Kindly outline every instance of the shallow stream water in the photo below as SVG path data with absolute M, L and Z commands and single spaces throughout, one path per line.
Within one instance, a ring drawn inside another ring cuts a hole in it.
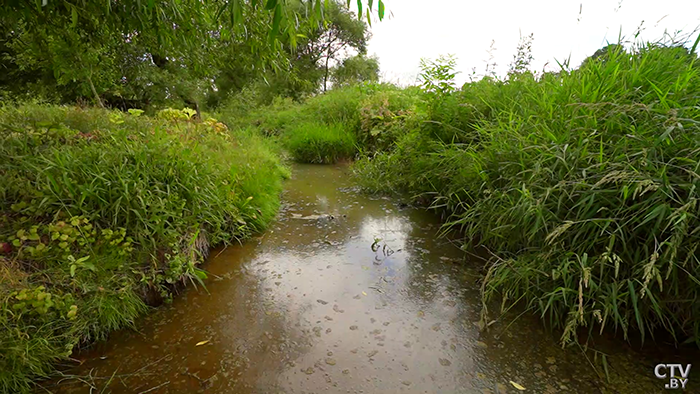
M 279 218 L 266 233 L 242 245 L 214 251 L 204 268 L 210 273 L 206 289 L 190 287 L 170 305 L 159 308 L 137 323 L 137 331 L 116 332 L 111 339 L 76 357 L 83 363 L 66 373 L 81 377 L 45 387 L 52 392 L 71 393 L 95 392 L 138 393 L 520 393 L 519 386 L 533 393 L 662 393 L 664 382 L 653 377 L 654 364 L 674 361 L 639 355 L 625 344 L 600 345 L 608 355 L 612 382 L 606 385 L 590 364 L 601 365 L 576 349 L 561 349 L 557 335 L 547 332 L 536 317 L 515 314 L 482 332 L 478 327 L 480 309 L 478 263 L 465 259 L 465 254 L 445 239 L 437 237 L 440 221 L 428 211 L 402 207 L 390 199 L 367 197 L 352 187 L 347 167 L 297 165 L 287 185 Z

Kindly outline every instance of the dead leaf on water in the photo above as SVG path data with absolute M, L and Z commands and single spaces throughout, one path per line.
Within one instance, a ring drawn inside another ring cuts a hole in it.
M 511 380 L 509 382 L 512 386 L 521 391 L 525 391 L 527 389 L 521 385 Z
M 301 371 L 308 375 L 310 375 L 314 373 L 315 372 L 313 368 L 311 367 L 306 368 L 308 369 L 301 369 Z
M 362 294 L 365 296 L 367 296 L 367 293 L 364 291 L 362 291 Z
M 194 346 L 201 346 L 206 344 L 210 342 L 210 340 L 203 340 L 205 341 L 201 341 L 195 344 L 197 345 Z
M 422 310 L 420 311 L 418 311 L 417 316 L 422 318 L 423 316 L 424 318 L 425 314 Z

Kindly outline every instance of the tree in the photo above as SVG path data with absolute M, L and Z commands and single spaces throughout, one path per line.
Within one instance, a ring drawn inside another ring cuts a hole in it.
M 361 20 L 341 2 L 337 0 L 330 0 L 325 13 L 325 25 L 317 26 L 313 20 L 300 20 L 297 30 L 301 36 L 294 47 L 290 42 L 283 46 L 286 54 L 279 62 L 288 61 L 281 67 L 271 69 L 265 75 L 265 85 L 258 85 L 264 103 L 270 102 L 277 96 L 291 97 L 296 100 L 328 88 L 328 82 L 331 78 L 331 71 L 335 63 L 340 62 L 348 54 L 366 52 L 367 42 L 370 37 L 367 24 Z
M 31 86 L 41 85 L 54 91 L 61 101 L 70 102 L 86 97 L 92 98 L 97 105 L 141 107 L 145 105 L 176 100 L 196 109 L 205 97 L 217 91 L 215 82 L 221 82 L 224 89 L 228 88 L 220 77 L 230 75 L 252 77 L 251 69 L 264 69 L 262 62 L 268 59 L 279 59 L 281 47 L 267 44 L 270 24 L 269 16 L 250 7 L 245 10 L 247 29 L 224 29 L 203 16 L 214 12 L 216 8 L 208 9 L 199 2 L 194 2 L 191 9 L 179 8 L 194 17 L 181 26 L 174 22 L 164 24 L 172 26 L 170 30 L 161 26 L 148 26 L 143 28 L 137 23 L 121 21 L 115 16 L 109 24 L 87 14 L 79 18 L 57 12 L 46 12 L 49 22 L 41 23 L 34 19 L 15 19 L 0 15 L 0 46 L 4 53 L 0 66 L 13 73 L 14 81 L 0 80 L 5 89 L 21 92 Z M 175 15 L 171 21 L 177 21 L 180 16 Z M 240 88 L 244 83 L 232 84 Z
M 325 14 L 325 22 L 323 26 L 317 29 L 310 29 L 308 38 L 298 42 L 296 61 L 309 67 L 314 68 L 320 65 L 323 71 L 323 91 L 327 90 L 332 62 L 336 62 L 349 51 L 355 51 L 360 54 L 366 53 L 367 43 L 370 37 L 369 30 L 367 24 L 339 2 L 334 0 L 329 2 L 329 6 Z
M 26 91 L 28 86 L 45 88 L 65 103 L 90 97 L 97 105 L 124 106 L 143 105 L 177 99 L 195 107 L 203 100 L 215 105 L 224 97 L 272 70 L 278 71 L 273 78 L 288 81 L 289 91 L 313 90 L 321 77 L 317 67 L 322 57 L 325 70 L 348 47 L 363 52 L 366 45 L 366 25 L 340 4 L 326 0 L 275 0 L 227 1 L 174 0 L 146 1 L 134 0 L 106 1 L 74 0 L 70 2 L 8 0 L 0 4 L 0 67 L 13 77 L 0 78 L 2 90 Z M 377 12 L 383 17 L 384 10 L 381 1 Z M 309 44 L 314 48 L 305 58 Z M 327 85 L 328 75 L 326 71 L 323 83 Z
M 379 60 L 375 57 L 367 57 L 361 54 L 353 57 L 346 58 L 332 69 L 332 79 L 334 87 L 338 87 L 352 85 L 364 82 L 374 82 L 379 80 Z
M 159 34 L 166 40 L 176 39 L 177 34 L 173 34 L 173 30 L 179 30 L 179 33 L 188 32 L 191 27 L 207 22 L 213 22 L 228 30 L 249 26 L 246 11 L 254 10 L 269 15 L 270 23 L 268 31 L 270 40 L 285 37 L 294 44 L 297 36 L 298 20 L 308 19 L 317 24 L 324 21 L 329 0 L 214 0 L 210 1 L 190 0 L 168 0 L 152 1 L 130 0 L 108 0 L 104 1 L 84 0 L 63 1 L 55 0 L 28 1 L 24 0 L 6 0 L 0 4 L 0 14 L 4 19 L 15 22 L 22 20 L 33 25 L 42 24 L 55 24 L 55 20 L 69 19 L 74 26 L 82 18 L 97 18 L 111 29 L 132 31 L 152 28 L 160 30 Z M 381 21 L 385 15 L 385 5 L 383 0 L 378 0 L 376 9 L 374 0 L 357 0 L 357 17 L 366 17 L 371 24 L 371 15 L 375 10 Z M 197 41 L 191 36 L 179 34 L 184 40 Z M 346 5 L 350 8 L 350 0 Z

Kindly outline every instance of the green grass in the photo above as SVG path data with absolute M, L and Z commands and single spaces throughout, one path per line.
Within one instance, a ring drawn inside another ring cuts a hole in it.
M 356 152 L 356 140 L 354 134 L 346 129 L 342 124 L 327 125 L 319 123 L 310 123 L 301 123 L 292 127 L 283 137 L 283 144 L 295 161 L 305 163 L 314 163 L 323 164 L 334 163 L 343 160 L 348 160 L 353 158 Z
M 295 103 L 288 99 L 278 99 L 270 105 L 258 108 L 249 103 L 248 93 L 244 92 L 238 96 L 232 98 L 228 104 L 218 110 L 217 117 L 234 129 L 256 129 L 261 135 L 279 137 L 294 159 L 301 162 L 328 163 L 352 158 L 357 155 L 366 155 L 390 148 L 403 133 L 409 128 L 408 123 L 418 121 L 414 115 L 420 101 L 419 92 L 416 88 L 403 89 L 387 84 L 367 84 L 336 89 L 309 99 L 303 103 Z M 349 149 L 351 138 L 355 149 Z
M 562 344 L 570 343 L 580 331 L 593 335 L 610 329 L 627 337 L 630 332 L 639 333 L 643 339 L 662 333 L 670 334 L 677 342 L 700 342 L 700 281 L 698 199 L 700 160 L 700 62 L 686 48 L 647 44 L 628 52 L 612 49 L 605 57 L 585 63 L 581 68 L 536 78 L 528 73 L 501 80 L 487 79 L 467 84 L 457 92 L 436 98 L 426 107 L 425 122 L 403 133 L 392 148 L 375 157 L 363 159 L 354 165 L 360 182 L 369 191 L 399 191 L 429 202 L 449 215 L 444 229 L 462 231 L 465 244 L 485 245 L 493 254 L 485 268 L 483 286 L 484 305 L 498 297 L 506 309 L 520 303 L 562 332 Z M 484 318 L 493 318 L 493 311 L 484 308 Z
M 48 376 L 55 362 L 69 356 L 73 349 L 106 337 L 110 331 L 131 325 L 135 318 L 147 310 L 145 299 L 169 298 L 174 285 L 184 282 L 196 282 L 206 276 L 198 267 L 210 245 L 240 241 L 263 229 L 276 213 L 283 178 L 289 174 L 279 163 L 277 146 L 257 134 L 245 131 L 229 132 L 223 124 L 212 121 L 199 123 L 169 118 L 153 118 L 92 109 L 28 105 L 0 109 L 0 240 L 3 251 L 0 257 L 0 392 L 20 392 L 30 390 L 32 380 Z

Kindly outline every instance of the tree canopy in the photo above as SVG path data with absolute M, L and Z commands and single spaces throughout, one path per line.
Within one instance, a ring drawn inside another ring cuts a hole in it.
M 10 0 L 0 4 L 0 71 L 0 95 L 20 97 L 27 92 L 54 101 L 72 101 L 89 100 L 100 106 L 137 107 L 174 100 L 195 108 L 203 101 L 216 106 L 224 97 L 261 77 L 284 86 L 277 88 L 280 94 L 296 96 L 305 92 L 316 92 L 322 78 L 326 87 L 331 63 L 340 60 L 340 54 L 349 49 L 364 54 L 369 36 L 367 25 L 358 15 L 371 19 L 372 9 L 383 19 L 384 2 L 367 1 L 363 12 L 363 1 L 357 2 L 359 15 L 347 9 L 350 3 L 327 0 L 208 1 L 192 0 L 141 1 L 129 0 L 99 2 L 87 0 L 60 1 L 48 0 L 33 2 Z

